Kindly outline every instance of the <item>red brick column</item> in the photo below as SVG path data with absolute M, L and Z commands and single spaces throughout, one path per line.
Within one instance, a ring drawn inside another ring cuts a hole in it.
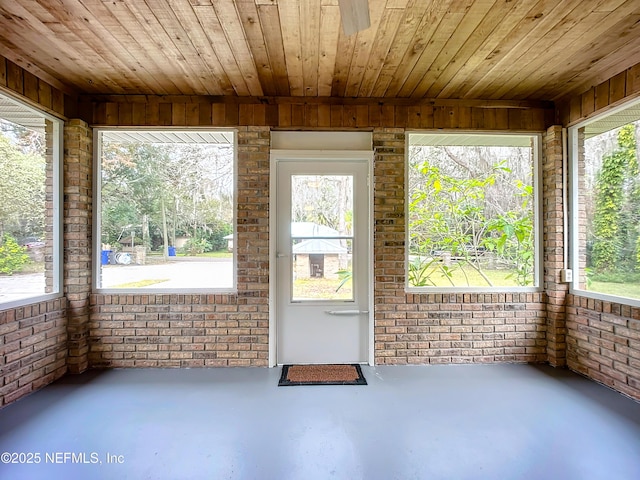
M 568 247 L 564 243 L 563 184 L 562 128 L 558 126 L 551 126 L 543 136 L 543 147 L 542 151 L 543 165 L 543 244 L 544 286 L 547 302 L 547 354 L 549 363 L 554 366 L 566 366 L 566 343 L 565 304 L 568 291 L 568 284 L 560 282 L 561 269 L 565 268 L 564 261 L 564 249 Z
M 547 354 L 549 363 L 554 366 L 566 366 L 566 346 L 565 303 L 569 285 L 565 283 L 560 283 L 560 272 L 564 267 L 564 231 L 562 161 L 562 126 L 552 126 L 543 134 L 542 169 L 543 256 L 544 274 L 543 280 L 547 301 Z
M 415 325 L 415 320 L 407 320 L 406 304 L 404 259 L 405 249 L 405 195 L 404 191 L 405 133 L 403 128 L 382 128 L 374 130 L 373 136 L 374 154 L 374 239 L 375 357 L 375 364 L 403 364 L 410 363 L 408 357 L 418 353 L 409 352 L 406 337 L 408 327 Z
M 227 366 L 268 366 L 269 342 L 269 221 L 270 181 L 270 127 L 251 126 L 238 128 L 237 211 L 237 240 L 234 245 L 237 250 L 237 313 L 231 313 L 228 318 L 231 328 L 226 332 L 233 335 L 230 342 L 235 342 L 237 337 L 238 345 L 232 345 L 228 350 L 235 350 L 233 358 L 229 356 Z
M 88 368 L 89 299 L 91 291 L 92 211 L 92 131 L 84 121 L 74 119 L 66 123 L 64 129 L 64 204 L 63 209 L 64 237 L 64 293 L 67 299 L 67 314 L 68 350 L 67 365 L 70 373 L 81 373 Z

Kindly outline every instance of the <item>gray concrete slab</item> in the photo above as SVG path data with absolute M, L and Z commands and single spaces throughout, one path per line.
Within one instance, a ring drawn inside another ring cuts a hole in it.
M 640 404 L 570 372 L 543 366 L 515 365 L 452 365 L 411 367 L 363 367 L 369 386 L 330 386 L 276 387 L 281 369 L 106 370 L 68 377 L 0 411 L 0 452 L 5 460 L 40 462 L 28 464 L 0 463 L 0 479 L 359 479 L 561 479 L 565 480 L 640 479 Z

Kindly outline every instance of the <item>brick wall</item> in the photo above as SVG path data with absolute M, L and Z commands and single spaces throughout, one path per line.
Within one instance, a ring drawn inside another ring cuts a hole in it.
M 66 371 L 66 332 L 65 303 L 64 299 L 57 299 L 0 312 L 0 407 L 12 402 L 60 378 Z
M 640 401 L 640 308 L 573 295 L 568 295 L 567 304 L 567 363 L 570 368 L 636 399 Z
M 238 290 L 237 294 L 202 295 L 91 295 L 91 321 L 89 325 L 90 350 L 88 363 L 95 367 L 193 367 L 216 366 L 268 366 L 268 341 L 269 241 L 268 232 L 270 131 L 268 127 L 243 127 L 238 129 L 238 186 L 237 235 L 234 243 L 237 253 L 237 272 Z
M 571 369 L 636 399 L 640 400 L 640 309 L 612 302 L 602 301 L 577 295 L 568 295 L 566 302 L 567 306 L 566 319 L 566 348 L 567 366 Z M 578 213 L 579 222 L 578 241 L 581 249 L 577 252 L 582 274 L 578 280 L 581 289 L 586 289 L 586 278 L 584 273 L 586 264 L 586 219 L 585 202 L 583 196 L 588 194 L 584 181 L 585 162 L 584 157 L 584 128 L 577 131 L 577 167 L 579 182 L 579 201 L 580 209 Z
M 0 311 L 0 407 L 10 403 L 58 379 L 67 371 L 66 362 L 67 351 L 66 310 L 66 300 L 61 298 Z M 54 132 L 53 122 L 46 120 L 46 127 L 46 217 L 45 238 L 46 242 L 45 255 L 45 293 L 52 293 L 54 284 L 53 253 L 54 192 L 53 165 Z
M 499 294 L 409 294 L 404 291 L 405 208 L 404 177 L 405 153 L 405 129 L 374 129 L 374 196 L 375 360 L 377 364 L 403 364 L 497 362 L 543 362 L 547 360 L 546 313 L 543 293 Z
M 88 356 L 89 296 L 91 292 L 92 213 L 92 162 L 93 158 L 92 143 L 92 131 L 85 122 L 78 120 L 71 120 L 64 125 L 64 197 L 63 216 L 64 232 L 63 236 L 64 250 L 64 293 L 67 300 L 68 328 L 68 353 L 67 362 L 70 373 L 81 373 L 88 368 Z
M 236 295 L 94 295 L 92 299 L 91 341 L 90 362 L 93 367 L 175 367 L 266 366 L 268 358 L 268 310 L 265 314 L 264 302 L 257 301 L 261 297 L 247 296 L 240 293 Z

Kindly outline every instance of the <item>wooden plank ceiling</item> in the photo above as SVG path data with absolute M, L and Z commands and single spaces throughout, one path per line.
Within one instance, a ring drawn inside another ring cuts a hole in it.
M 347 37 L 341 29 L 338 0 L 0 0 L 0 54 L 67 93 L 118 94 L 345 97 L 433 99 L 554 100 L 583 91 L 640 61 L 640 0 L 370 0 L 371 28 Z

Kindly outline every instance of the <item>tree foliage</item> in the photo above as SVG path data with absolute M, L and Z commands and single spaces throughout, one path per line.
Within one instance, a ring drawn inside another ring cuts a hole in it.
M 532 200 L 534 192 L 531 182 L 532 164 L 529 149 L 516 147 L 495 149 L 491 147 L 412 147 L 410 152 L 409 171 L 410 198 L 408 207 L 410 240 L 409 283 L 414 286 L 441 286 L 443 280 L 452 286 L 460 286 L 461 277 L 464 285 L 479 286 L 477 278 L 485 285 L 493 286 L 494 282 L 487 273 L 490 269 L 502 268 L 509 270 L 509 275 L 518 286 L 532 284 L 535 255 Z
M 223 247 L 227 243 L 221 238 L 232 231 L 233 205 L 233 152 L 229 145 L 188 144 L 107 143 L 102 147 L 102 243 L 115 245 L 122 236 L 130 236 L 133 231 L 147 247 L 163 245 L 165 253 L 169 245 L 175 245 L 176 236 L 187 236 L 190 240 L 191 250 L 199 252 Z
M 7 232 L 17 238 L 32 236 L 43 238 L 45 229 L 46 161 L 43 155 L 32 148 L 21 147 L 21 143 L 25 142 L 26 129 L 16 130 L 11 130 L 4 124 L 4 133 L 0 132 L 0 238 Z
M 345 234 L 351 231 L 353 218 L 353 204 L 352 180 L 350 176 L 342 175 L 294 175 L 292 182 L 292 199 L 296 199 L 292 203 L 292 222 L 310 222 L 329 227 Z
M 0 273 L 11 275 L 16 272 L 21 270 L 23 266 L 29 262 L 29 257 L 26 253 L 26 248 L 19 245 L 13 237 L 8 234 L 4 234 L 0 241 Z
M 595 208 L 592 227 L 593 229 L 589 265 L 597 273 L 604 273 L 622 269 L 632 270 L 640 265 L 638 246 L 640 242 L 639 230 L 640 214 L 640 182 L 636 149 L 635 125 L 630 124 L 622 127 L 617 134 L 617 149 L 603 157 L 602 166 L 596 176 L 595 185 Z

